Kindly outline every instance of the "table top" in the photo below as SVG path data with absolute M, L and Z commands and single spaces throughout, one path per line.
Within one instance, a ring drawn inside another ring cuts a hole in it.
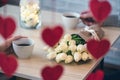
M 39 29 L 33 30 L 21 28 L 19 24 L 19 7 L 17 6 L 8 5 L 6 6 L 7 11 L 6 15 L 8 15 L 13 16 L 16 20 L 17 24 L 17 28 L 14 34 L 15 35 L 22 35 L 27 36 L 31 38 L 35 41 L 35 46 L 34 48 L 32 57 L 28 59 L 18 59 L 18 61 L 19 65 L 17 70 L 15 74 L 14 75 L 25 78 L 33 80 L 38 80 L 42 79 L 41 74 L 40 74 L 42 69 L 47 65 L 52 66 L 58 64 L 54 61 L 51 61 L 47 59 L 46 58 L 47 51 L 46 53 L 43 49 L 43 48 L 46 44 L 42 41 L 41 36 L 42 29 L 44 28 L 43 26 L 52 24 L 51 23 L 51 21 L 53 12 L 47 11 L 42 11 L 41 16 L 42 14 L 42 23 L 43 23 L 41 28 Z M 98 65 L 101 60 L 102 59 L 96 60 L 92 59 L 89 63 L 85 64 L 65 64 L 61 63 L 64 69 L 64 72 L 60 79 L 61 80 L 84 80 L 89 73 Z M 117 39 L 120 34 L 120 29 L 113 27 L 103 27 L 103 29 L 105 32 L 105 38 L 109 39 L 111 43 L 112 45 L 116 39 Z M 58 20 L 54 21 L 55 24 L 62 24 L 61 19 L 61 13 L 59 13 L 55 12 L 54 14 L 56 19 Z M 67 33 L 78 33 L 79 31 L 79 29 L 75 30 L 71 30 L 65 32 Z M 3 13 L 3 8 L 4 7 L 0 8 L 0 13 Z

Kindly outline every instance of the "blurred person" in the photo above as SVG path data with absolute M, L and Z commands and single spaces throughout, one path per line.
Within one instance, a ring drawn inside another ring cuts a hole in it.
M 91 11 L 87 10 L 89 11 L 85 11 L 81 12 L 80 17 L 81 21 L 86 25 L 85 28 L 81 29 L 80 32 L 80 36 L 84 39 L 86 40 L 84 41 L 88 41 L 88 40 L 93 38 L 97 40 L 103 39 L 101 38 L 104 36 L 104 32 L 101 28 L 100 25 L 101 27 L 102 23 L 97 22 L 94 18 Z
M 97 23 L 93 17 L 92 13 L 90 13 L 92 12 L 88 10 L 88 11 L 81 12 L 80 17 L 80 18 L 85 25 L 90 26 L 94 24 L 98 24 Z
M 95 20 L 91 12 L 89 10 L 87 11 L 81 12 L 81 13 L 80 17 L 82 21 L 85 25 L 90 26 L 97 24 L 99 24 L 100 27 L 101 25 L 101 23 L 99 23 L 96 21 Z M 104 78 L 104 80 L 120 80 L 120 70 L 116 70 L 116 71 L 109 73 L 105 73 Z

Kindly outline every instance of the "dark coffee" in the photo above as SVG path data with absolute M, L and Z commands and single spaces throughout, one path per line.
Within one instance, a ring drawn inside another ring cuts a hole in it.
M 16 44 L 19 46 L 30 46 L 30 44 Z
M 89 17 L 89 18 L 82 19 L 84 18 L 81 19 L 87 22 L 93 22 L 94 24 L 95 20 L 93 18 Z
M 65 16 L 71 18 L 76 18 L 76 16 L 68 15 L 69 16 Z

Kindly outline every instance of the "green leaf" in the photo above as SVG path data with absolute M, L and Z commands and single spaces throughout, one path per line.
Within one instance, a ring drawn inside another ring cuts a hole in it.
M 76 45 L 83 44 L 83 46 L 86 42 L 84 39 L 77 34 L 71 34 L 72 38 L 72 40 L 75 40 L 76 41 Z
M 58 52 L 56 53 L 58 54 L 64 52 L 62 51 Z
M 68 54 L 66 55 L 72 55 L 72 51 L 70 50 L 69 49 L 66 53 Z
M 67 46 L 69 46 L 69 41 L 67 41 Z

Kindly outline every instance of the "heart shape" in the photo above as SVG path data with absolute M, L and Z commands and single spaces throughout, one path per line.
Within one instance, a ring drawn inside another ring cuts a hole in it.
M 12 35 L 16 28 L 16 25 L 14 19 L 10 17 L 4 18 L 1 16 L 0 17 L 0 33 L 3 37 L 3 38 L 7 39 L 8 38 Z
M 59 65 L 57 65 L 53 67 L 45 66 L 47 67 L 43 68 L 42 73 L 41 73 L 44 80 L 59 80 L 59 79 L 63 72 L 63 67 Z
M 2 0 L 2 4 L 7 4 L 8 0 Z
M 89 75 L 88 76 L 86 80 L 103 80 L 104 78 L 104 72 L 102 70 L 98 70 L 94 73 L 92 73 Z
M 100 41 L 92 39 L 87 42 L 87 47 L 88 51 L 92 54 L 91 55 L 97 59 L 105 55 L 110 48 L 110 42 L 108 40 L 104 39 Z
M 6 53 L 0 53 L 0 66 L 2 70 L 7 77 L 11 77 L 12 75 L 13 74 L 14 74 L 17 68 L 18 64 L 17 65 L 17 61 L 15 57 L 16 56 L 11 55 L 7 56 Z
M 64 32 L 62 27 L 58 25 L 59 26 L 56 26 L 53 28 L 46 27 L 42 32 L 42 38 L 46 44 L 47 44 L 52 47 L 59 41 L 63 34 L 63 32 Z
M 101 23 L 102 22 L 108 17 L 110 12 L 111 12 L 112 9 L 110 3 L 106 0 L 90 0 L 90 4 L 89 2 L 90 9 L 96 21 Z

